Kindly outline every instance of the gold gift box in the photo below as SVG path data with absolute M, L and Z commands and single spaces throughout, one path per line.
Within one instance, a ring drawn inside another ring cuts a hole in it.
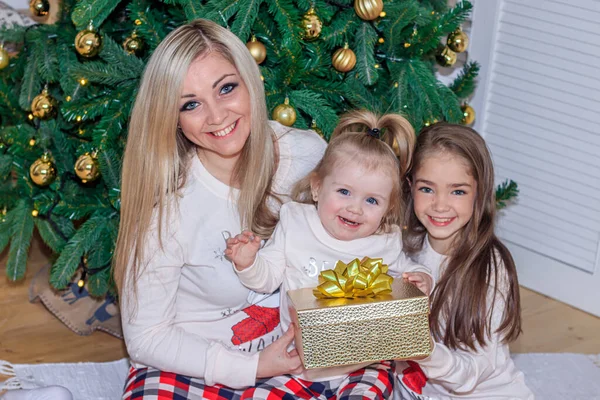
M 428 356 L 431 352 L 431 345 L 428 315 L 429 311 L 428 297 L 413 285 L 400 279 L 395 279 L 392 286 L 392 293 L 374 297 L 356 298 L 317 299 L 313 294 L 312 287 L 288 291 L 287 295 L 290 301 L 290 315 L 297 328 L 295 339 L 296 346 L 306 369 L 339 366 L 395 359 L 406 359 L 423 356 Z

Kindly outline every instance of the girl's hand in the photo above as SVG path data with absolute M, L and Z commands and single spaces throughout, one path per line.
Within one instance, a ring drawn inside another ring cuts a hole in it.
M 268 378 L 288 374 L 300 374 L 304 369 L 300 358 L 298 354 L 297 350 L 287 351 L 288 347 L 294 339 L 295 327 L 292 323 L 286 333 L 259 353 L 259 361 L 257 371 L 257 378 Z
M 430 295 L 432 290 L 433 284 L 433 280 L 430 275 L 422 272 L 406 272 L 402 274 L 403 279 L 411 283 L 421 290 L 421 291 L 427 295 Z
M 249 231 L 246 230 L 232 238 L 226 239 L 227 247 L 224 253 L 226 257 L 234 263 L 236 269 L 241 271 L 247 268 L 253 264 L 257 253 L 260 247 L 261 238 Z

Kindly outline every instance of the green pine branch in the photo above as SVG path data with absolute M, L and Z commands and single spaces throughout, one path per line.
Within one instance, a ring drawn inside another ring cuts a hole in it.
M 31 108 L 31 104 L 35 96 L 40 94 L 42 83 L 40 75 L 37 72 L 37 68 L 39 55 L 36 51 L 32 51 L 27 58 L 27 63 L 24 75 L 23 74 L 21 85 L 21 90 L 19 98 L 19 104 L 23 110 L 29 111 Z
M 506 180 L 498 185 L 496 189 L 495 195 L 496 201 L 496 206 L 498 210 L 505 208 L 508 204 L 508 202 L 517 198 L 519 191 L 517 183 L 511 180 Z
M 297 22 L 301 19 L 298 11 L 293 5 L 290 0 L 272 0 L 268 3 L 271 16 L 275 21 L 281 33 L 281 42 L 278 44 L 282 50 L 286 53 L 285 59 L 292 60 L 300 56 L 302 50 L 300 44 L 300 40 L 302 36 L 301 26 Z
M 340 12 L 332 20 L 330 25 L 324 25 L 321 34 L 320 39 L 327 44 L 329 48 L 341 47 L 347 42 L 349 42 L 352 36 L 354 31 L 359 25 L 356 20 L 356 12 L 352 9 L 348 9 Z
M 335 110 L 327 103 L 319 93 L 307 90 L 295 90 L 289 92 L 290 103 L 295 107 L 303 111 L 309 115 L 322 130 L 325 135 L 329 136 L 333 132 L 338 120 Z
M 39 217 L 34 220 L 36 228 L 45 244 L 56 253 L 61 253 L 62 250 L 67 243 L 66 239 L 68 238 L 62 236 L 59 232 L 55 230 L 51 222 L 48 218 L 43 217 Z
M 107 214 L 102 211 L 98 211 L 93 215 L 80 226 L 77 231 L 70 239 L 51 269 L 50 280 L 51 285 L 59 290 L 66 288 L 71 281 L 79 266 L 82 258 L 84 254 L 94 247 L 100 238 L 107 224 Z
M 109 264 L 105 268 L 99 271 L 92 274 L 88 274 L 87 279 L 87 288 L 91 296 L 100 297 L 105 296 L 108 291 L 110 287 L 109 284 L 111 281 L 111 269 Z
M 417 17 L 419 9 L 417 5 L 412 1 L 403 1 L 389 4 L 385 6 L 387 15 L 385 21 L 385 25 L 383 29 L 384 46 L 385 52 L 387 57 L 396 58 L 405 52 L 404 44 L 407 43 L 411 44 L 409 39 L 413 32 L 412 25 Z M 411 29 L 406 30 L 407 26 Z
M 11 215 L 8 211 L 6 215 L 0 215 L 0 253 L 3 253 L 4 250 L 9 243 L 11 238 L 11 232 L 12 220 Z M 8 208 L 6 204 L 0 204 L 1 207 L 0 212 L 3 212 L 3 208 L 6 207 Z
M 375 66 L 374 48 L 378 38 L 377 33 L 369 23 L 363 22 L 357 30 L 354 45 L 357 60 L 355 70 L 358 77 L 365 85 L 370 86 L 375 84 L 379 76 L 379 72 Z
M 187 20 L 190 21 L 201 17 L 206 14 L 206 9 L 201 0 L 183 0 L 176 2 L 182 5 Z
M 122 0 L 79 0 L 71 14 L 71 19 L 79 31 L 86 28 L 91 21 L 96 28 L 103 23 Z
M 21 200 L 17 204 L 10 212 L 12 222 L 10 228 L 11 239 L 10 246 L 6 268 L 6 272 L 9 279 L 13 281 L 19 280 L 25 277 L 28 252 L 34 227 L 33 217 L 31 214 L 31 209 L 27 204 L 25 200 Z
M 114 149 L 105 149 L 98 152 L 98 159 L 100 170 L 102 174 L 102 177 L 106 184 L 110 188 L 116 188 L 120 187 L 121 158 L 119 157 Z
M 244 42 L 247 42 L 250 36 L 251 29 L 258 14 L 259 8 L 263 0 L 239 0 L 239 8 L 234 22 L 230 30 Z
M 478 63 L 474 61 L 469 61 L 464 65 L 462 70 L 458 76 L 455 79 L 451 85 L 450 88 L 455 95 L 459 99 L 466 99 L 470 97 L 474 92 L 476 85 L 476 78 L 479 72 L 480 67 Z

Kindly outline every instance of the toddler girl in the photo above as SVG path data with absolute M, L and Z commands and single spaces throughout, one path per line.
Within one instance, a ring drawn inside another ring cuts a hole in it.
M 366 256 L 373 258 L 382 258 L 392 276 L 402 276 L 428 294 L 433 283 L 427 269 L 410 261 L 402 252 L 401 230 L 399 226 L 403 212 L 402 197 L 402 178 L 410 163 L 414 140 L 414 132 L 409 122 L 399 115 L 387 114 L 380 118 L 367 111 L 356 111 L 342 117 L 332 136 L 323 158 L 309 175 L 298 183 L 292 194 L 294 201 L 281 206 L 280 219 L 271 238 L 261 250 L 259 237 L 248 231 L 228 240 L 228 248 L 225 253 L 233 262 L 241 282 L 250 289 L 266 293 L 273 292 L 281 286 L 281 323 L 284 330 L 291 325 L 286 294 L 288 290 L 318 286 L 318 274 L 324 269 L 333 269 L 337 260 L 348 261 Z M 348 366 L 305 371 L 302 375 L 295 378 L 299 385 L 306 386 L 307 381 L 317 381 L 331 394 L 342 400 L 358 394 L 367 398 L 387 398 L 391 395 L 393 372 L 390 361 L 376 364 Z M 393 151 L 394 140 L 398 146 L 399 158 Z

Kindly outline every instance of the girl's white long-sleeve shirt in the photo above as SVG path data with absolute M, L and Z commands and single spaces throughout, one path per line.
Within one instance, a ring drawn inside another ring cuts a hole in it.
M 410 260 L 402 251 L 401 230 L 397 227 L 391 233 L 376 235 L 344 242 L 334 238 L 324 229 L 314 205 L 289 202 L 282 206 L 280 212 L 280 220 L 271 238 L 258 253 L 253 264 L 245 270 L 237 271 L 242 283 L 257 292 L 270 293 L 281 286 L 281 324 L 283 330 L 287 330 L 291 322 L 288 299 L 286 295 L 286 291 L 308 287 L 317 287 L 320 271 L 334 268 L 337 261 L 348 262 L 356 258 L 362 259 L 363 257 L 382 258 L 384 263 L 388 265 L 390 276 L 399 277 L 403 272 L 416 271 L 424 272 L 431 275 L 429 269 Z M 338 379 L 365 365 L 306 370 L 300 377 L 311 381 Z
M 505 270 L 502 263 L 499 267 L 499 282 L 491 282 L 486 300 L 488 305 L 495 301 L 493 309 L 488 311 L 491 315 L 491 328 L 492 334 L 485 347 L 476 346 L 477 351 L 453 350 L 441 343 L 436 342 L 431 355 L 426 359 L 417 362 L 428 379 L 422 390 L 422 398 L 429 399 L 534 399 L 533 392 L 525 385 L 523 373 L 517 369 L 510 356 L 508 344 L 502 343 L 500 335 L 496 331 L 502 322 L 505 305 L 505 294 L 508 289 L 508 282 Z M 433 250 L 427 237 L 424 242 L 424 249 L 414 258 L 417 262 L 430 267 L 437 282 L 446 257 Z M 398 362 L 397 371 L 401 382 L 403 378 L 403 371 L 409 366 L 403 362 Z
M 155 230 L 145 240 L 146 258 L 143 271 L 135 285 L 137 295 L 133 295 L 133 286 L 129 280 L 120 299 L 124 337 L 132 364 L 138 368 L 147 366 L 196 378 L 203 378 L 208 386 L 218 383 L 235 388 L 239 388 L 255 385 L 259 351 L 279 337 L 279 293 L 269 296 L 257 294 L 241 284 L 230 263 L 224 256 L 226 244 L 224 235 L 239 233 L 242 229 L 236 203 L 238 192 L 218 180 L 207 171 L 197 157 L 193 157 L 189 166 L 187 182 L 179 199 L 179 207 L 171 218 L 161 250 Z M 278 138 L 279 160 L 273 188 L 276 193 L 289 194 L 292 186 L 313 169 L 324 153 L 326 142 L 314 132 L 291 129 L 274 122 L 270 123 Z

